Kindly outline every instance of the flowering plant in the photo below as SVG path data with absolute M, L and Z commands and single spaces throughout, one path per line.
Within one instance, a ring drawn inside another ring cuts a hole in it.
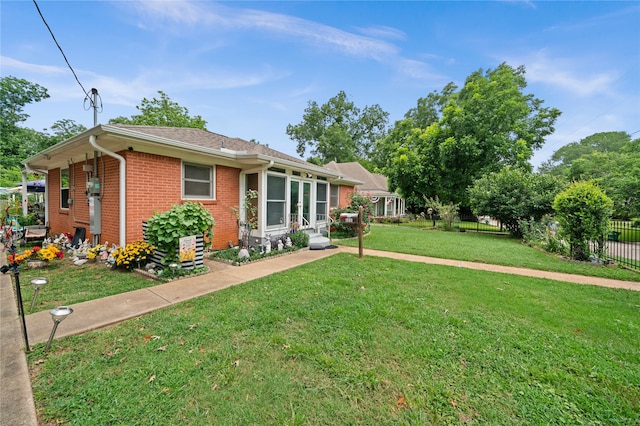
M 86 257 L 89 259 L 95 259 L 102 251 L 106 249 L 104 245 L 100 244 L 97 245 L 86 250 Z
M 153 246 L 143 241 L 137 241 L 128 244 L 124 247 L 119 247 L 110 254 L 113 260 L 112 268 L 121 268 L 130 271 L 135 268 L 139 268 L 143 266 L 148 262 L 149 258 L 153 253 L 155 249 Z
M 31 249 L 26 250 L 21 253 L 11 254 L 8 257 L 8 262 L 12 263 L 15 262 L 19 264 L 25 261 L 30 260 L 39 260 L 47 262 L 56 258 L 61 259 L 64 257 L 64 252 L 54 245 L 49 245 L 43 248 L 36 246 Z

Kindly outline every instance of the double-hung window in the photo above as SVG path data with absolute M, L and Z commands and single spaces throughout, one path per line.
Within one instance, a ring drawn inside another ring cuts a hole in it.
M 330 189 L 330 207 L 333 208 L 337 208 L 339 205 L 339 185 L 333 184 L 331 184 Z
M 69 173 L 69 169 L 60 169 L 60 207 L 64 209 L 69 209 L 69 194 L 70 196 L 69 190 L 70 186 Z
M 183 163 L 183 198 L 208 199 L 214 199 L 215 195 L 214 191 L 215 185 L 215 170 L 213 166 L 208 166 L 189 163 Z

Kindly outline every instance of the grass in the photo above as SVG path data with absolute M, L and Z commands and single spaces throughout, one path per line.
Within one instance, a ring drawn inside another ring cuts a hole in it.
M 631 281 L 640 281 L 640 273 L 620 268 L 607 267 L 569 261 L 530 247 L 511 237 L 499 235 L 471 233 L 449 232 L 434 230 L 418 230 L 414 228 L 399 226 L 373 225 L 372 230 L 363 240 L 365 248 L 441 258 L 469 261 L 568 273 Z M 340 245 L 358 246 L 357 239 L 337 241 Z
M 380 258 L 338 255 L 199 298 L 96 332 L 55 341 L 48 355 L 39 344 L 28 357 L 39 416 L 43 424 L 65 423 L 70 425 L 151 424 L 405 425 L 414 424 L 638 424 L 640 420 L 640 293 Z
M 19 276 L 25 314 L 29 314 L 34 291 L 30 283 L 31 279 L 38 277 L 46 277 L 50 282 L 40 289 L 33 312 L 52 309 L 62 305 L 70 305 L 161 284 L 160 282 L 135 273 L 129 273 L 111 269 L 103 264 L 93 263 L 86 263 L 77 267 L 67 256 L 64 260 L 51 260 L 48 265 L 41 269 L 29 269 L 21 266 Z

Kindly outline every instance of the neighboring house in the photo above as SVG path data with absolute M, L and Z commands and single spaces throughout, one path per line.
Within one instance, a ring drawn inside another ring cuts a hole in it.
M 323 167 L 337 173 L 343 174 L 357 180 L 362 181 L 362 184 L 358 184 L 355 188 L 357 192 L 368 195 L 373 204 L 372 214 L 376 217 L 395 217 L 404 215 L 405 209 L 405 201 L 397 193 L 388 191 L 387 179 L 384 175 L 371 173 L 358 162 L 338 163 L 332 161 Z
M 74 137 L 59 143 L 23 161 L 27 170 L 37 172 L 46 177 L 46 220 L 51 234 L 74 233 L 76 228 L 85 228 L 88 237 L 93 244 L 107 242 L 122 245 L 143 238 L 142 223 L 157 213 L 166 211 L 176 204 L 188 201 L 199 202 L 212 213 L 216 223 L 212 245 L 215 250 L 238 244 L 242 230 L 239 224 L 248 219 L 242 208 L 247 190 L 257 190 L 257 228 L 251 231 L 251 244 L 262 244 L 266 237 L 285 233 L 297 222 L 301 229 L 323 230 L 329 226 L 329 208 L 345 206 L 354 186 L 363 183 L 338 172 L 317 166 L 259 144 L 198 129 L 123 125 L 99 125 Z

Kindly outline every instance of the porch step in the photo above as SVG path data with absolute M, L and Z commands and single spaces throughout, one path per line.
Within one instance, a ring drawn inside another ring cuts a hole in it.
M 331 244 L 329 238 L 325 237 L 320 234 L 316 233 L 309 233 L 309 241 L 308 246 L 310 250 L 323 250 Z

